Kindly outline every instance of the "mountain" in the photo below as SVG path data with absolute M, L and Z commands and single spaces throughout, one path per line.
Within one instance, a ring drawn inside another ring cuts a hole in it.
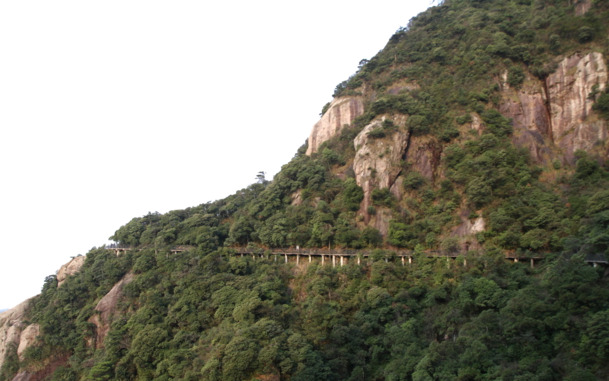
M 609 93 L 607 71 L 609 3 L 598 1 L 536 0 L 447 0 L 416 17 L 390 37 L 386 47 L 370 60 L 363 60 L 356 74 L 336 86 L 333 101 L 322 108 L 322 115 L 305 144 L 270 182 L 264 178 L 224 199 L 181 210 L 136 217 L 114 232 L 115 246 L 97 248 L 65 265 L 57 274 L 47 277 L 40 295 L 0 315 L 0 380 L 35 380 L 121 379 L 285 380 L 606 379 L 609 372 L 609 289 L 608 285 L 609 219 L 608 127 Z

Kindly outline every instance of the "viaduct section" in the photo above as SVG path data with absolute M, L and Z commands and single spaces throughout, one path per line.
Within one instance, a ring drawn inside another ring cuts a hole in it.
M 438 251 L 426 251 L 419 254 L 409 250 L 385 250 L 386 256 L 370 250 L 324 249 L 277 248 L 273 249 L 255 249 L 240 247 L 231 247 L 226 251 L 230 254 L 242 257 L 250 256 L 254 259 L 259 258 L 272 259 L 276 262 L 281 261 L 285 263 L 294 262 L 298 265 L 315 261 L 323 265 L 342 266 L 352 263 L 359 265 L 369 263 L 372 259 L 401 262 L 402 265 L 412 264 L 417 256 L 423 256 L 429 258 L 445 258 L 448 264 L 458 259 L 463 260 L 463 265 L 467 266 L 467 259 L 463 253 L 456 252 L 450 253 Z M 515 263 L 522 262 L 529 262 L 532 268 L 545 257 L 541 255 L 520 255 L 505 253 L 505 259 Z M 609 267 L 609 262 L 604 255 L 590 255 L 586 257 L 585 262 L 596 267 L 600 265 Z M 114 251 L 117 256 L 133 250 L 139 251 L 143 248 L 126 247 L 114 244 L 106 246 L 106 249 Z M 168 250 L 172 254 L 176 254 L 194 249 L 192 246 L 175 246 Z

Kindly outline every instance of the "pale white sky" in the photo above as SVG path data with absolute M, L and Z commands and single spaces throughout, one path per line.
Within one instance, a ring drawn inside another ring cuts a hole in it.
M 44 279 L 77 254 L 85 254 L 91 247 L 104 245 L 115 230 L 132 218 L 156 211 L 161 213 L 223 198 L 253 183 L 259 170 L 272 177 L 304 143 L 324 104 L 330 100 L 335 86 L 355 72 L 360 59 L 374 57 L 397 29 L 432 4 L 430 0 L 396 0 L 356 1 L 352 0 L 256 1 L 55 0 L 8 0 L 0 2 L 0 309 L 9 308 L 39 292 Z

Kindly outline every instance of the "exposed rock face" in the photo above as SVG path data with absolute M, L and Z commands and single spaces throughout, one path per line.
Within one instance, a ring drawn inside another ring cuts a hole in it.
M 427 180 L 432 181 L 436 178 L 438 168 L 440 165 L 442 152 L 441 147 L 433 137 L 429 136 L 419 136 L 411 138 L 405 157 L 407 165 L 410 171 L 416 171 L 423 175 Z
M 34 375 L 28 372 L 20 372 L 14 377 L 12 381 L 31 381 Z
M 599 90 L 603 90 L 607 81 L 607 68 L 601 53 L 595 52 L 582 56 L 576 54 L 563 60 L 559 65 L 556 71 L 548 77 L 546 81 L 551 109 L 550 111 L 553 142 L 561 148 L 568 161 L 573 161 L 573 152 L 579 149 L 588 150 L 598 141 L 607 137 L 606 122 L 597 120 L 589 120 L 594 100 L 588 98 L 596 84 Z
M 604 90 L 608 77 L 607 66 L 601 53 L 593 52 L 586 54 L 576 54 L 559 61 L 556 71 L 542 81 L 529 74 L 520 89 L 509 88 L 506 72 L 501 80 L 501 85 L 503 100 L 499 110 L 506 116 L 512 119 L 514 127 L 513 142 L 518 146 L 527 148 L 533 160 L 539 163 L 547 163 L 556 158 L 572 163 L 574 159 L 574 152 L 580 149 L 590 151 L 608 136 L 607 122 L 596 117 L 592 110 L 593 100 L 588 96 L 596 89 L 600 91 Z M 356 151 L 353 167 L 357 184 L 363 188 L 364 196 L 360 212 L 365 218 L 365 223 L 376 227 L 382 234 L 386 234 L 390 216 L 383 210 L 378 210 L 376 216 L 368 215 L 372 191 L 376 189 L 388 188 L 400 200 L 403 196 L 402 180 L 408 171 L 417 171 L 433 182 L 439 175 L 442 145 L 429 136 L 413 137 L 403 128 L 408 116 L 402 116 L 392 120 L 398 127 L 397 131 L 377 139 L 368 136 L 371 131 L 381 127 L 383 119 L 377 119 L 364 128 L 353 141 Z M 309 139 L 308 154 L 316 153 L 322 143 L 335 136 L 347 125 L 364 112 L 362 97 L 343 97 L 335 99 L 320 121 L 315 125 Z M 472 236 L 477 228 L 484 225 L 483 220 L 469 221 L 465 218 L 458 228 L 459 234 Z M 479 116 L 473 113 L 470 128 L 481 134 L 485 128 Z M 583 9 L 590 6 L 590 1 L 580 1 L 575 5 Z M 391 91 L 401 91 L 411 89 L 403 83 Z
M 547 109 L 548 102 L 543 82 L 528 76 L 527 81 L 519 91 L 511 90 L 506 82 L 507 72 L 504 77 L 504 81 L 502 85 L 504 93 L 508 95 L 509 99 L 504 102 L 501 108 L 501 112 L 512 119 L 514 127 L 513 141 L 516 145 L 527 148 L 532 158 L 537 162 L 542 162 L 548 160 L 550 152 L 545 140 L 547 136 L 551 143 L 551 123 L 548 107 Z
M 473 220 L 468 219 L 469 211 L 465 210 L 460 216 L 461 220 L 461 224 L 459 225 L 453 230 L 452 235 L 456 237 L 461 237 L 461 242 L 462 250 L 465 251 L 476 249 L 480 247 L 475 234 L 484 231 L 486 224 L 484 218 L 480 216 Z
M 28 299 L 15 307 L 0 314 L 0 369 L 4 362 L 8 351 L 16 349 L 19 359 L 22 360 L 26 349 L 35 343 L 40 332 L 40 326 L 37 324 L 26 325 L 26 313 L 31 299 Z M 85 256 L 78 256 L 62 266 L 57 272 L 58 287 L 62 284 L 68 276 L 72 275 L 79 271 L 85 260 Z M 28 380 L 35 375 L 26 372 L 21 372 L 14 378 L 21 380 Z
M 26 327 L 24 320 L 26 311 L 29 305 L 30 300 L 28 299 L 15 307 L 0 314 L 0 368 L 1 368 L 5 360 L 7 353 L 14 344 L 15 348 L 21 347 L 21 339 L 22 333 Z
M 37 338 L 40 333 L 40 326 L 37 324 L 31 324 L 24 329 L 21 333 L 19 345 L 17 351 L 20 361 L 24 361 L 24 353 L 26 349 L 36 342 Z
M 58 270 L 56 275 L 58 283 L 58 287 L 62 285 L 68 277 L 77 273 L 85 262 L 85 256 L 76 256 L 72 260 L 65 264 Z
M 404 192 L 402 184 L 403 177 L 410 171 L 416 171 L 432 182 L 435 177 L 441 158 L 441 150 L 433 136 L 419 136 L 413 137 L 405 128 L 407 116 L 394 116 L 391 121 L 398 127 L 396 131 L 383 138 L 374 138 L 369 135 L 371 131 L 381 128 L 385 118 L 373 121 L 362 130 L 354 140 L 354 146 L 356 150 L 353 165 L 356 182 L 363 189 L 364 195 L 360 212 L 365 217 L 365 221 L 380 231 L 383 236 L 387 234 L 390 220 L 392 216 L 389 210 L 379 209 L 374 217 L 368 214 L 368 209 L 371 204 L 372 190 L 387 188 L 398 200 L 402 199 Z
M 480 117 L 475 113 L 471 113 L 470 116 L 472 117 L 472 121 L 470 124 L 470 129 L 477 131 L 478 135 L 482 134 L 483 127 L 483 123 Z
M 468 217 L 469 213 L 465 213 L 461 215 L 461 219 L 462 223 L 454 230 L 454 235 L 459 236 L 464 236 L 473 235 L 480 232 L 484 231 L 485 227 L 485 222 L 484 218 L 480 216 L 473 220 L 470 220 Z
M 514 143 L 528 149 L 533 159 L 538 162 L 545 162 L 556 155 L 566 162 L 574 162 L 574 152 L 580 149 L 588 151 L 597 143 L 607 137 L 607 122 L 596 118 L 592 111 L 593 99 L 588 98 L 595 86 L 600 90 L 604 90 L 607 79 L 607 67 L 602 54 L 595 52 L 584 55 L 576 54 L 562 60 L 555 71 L 543 82 L 529 76 L 521 89 L 517 91 L 510 89 L 505 82 L 502 84 L 504 99 L 500 109 L 503 114 L 513 119 L 514 128 Z
M 109 332 L 113 317 L 116 310 L 116 307 L 122 295 L 123 287 L 132 281 L 134 276 L 132 273 L 128 273 L 116 284 L 112 288 L 97 304 L 95 308 L 96 314 L 88 320 L 96 326 L 96 339 L 95 344 L 98 348 L 103 346 L 103 342 L 108 332 Z
M 353 164 L 353 168 L 357 184 L 363 189 L 364 195 L 364 199 L 362 205 L 362 211 L 366 214 L 367 209 L 371 204 L 371 194 L 373 189 L 380 188 L 391 188 L 402 170 L 402 161 L 408 149 L 409 133 L 400 128 L 390 136 L 380 139 L 376 139 L 369 136 L 371 131 L 382 126 L 382 120 L 375 120 L 368 125 L 358 134 L 354 140 L 354 144 L 356 152 Z M 386 230 L 381 227 L 380 231 Z
M 580 16 L 585 14 L 586 13 L 590 10 L 592 4 L 592 0 L 576 0 L 575 7 L 575 13 Z
M 345 125 L 350 125 L 355 118 L 363 114 L 364 110 L 364 105 L 361 97 L 341 97 L 333 100 L 329 108 L 322 117 L 320 121 L 315 124 L 308 140 L 308 146 L 306 154 L 309 155 L 318 151 L 320 145 L 324 142 L 337 135 Z

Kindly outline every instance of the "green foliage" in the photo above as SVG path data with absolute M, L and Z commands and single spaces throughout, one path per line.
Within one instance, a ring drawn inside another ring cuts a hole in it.
M 470 114 L 464 114 L 466 115 L 459 116 L 456 118 L 456 122 L 461 125 L 472 122 L 472 118 Z
M 593 109 L 599 113 L 604 119 L 609 119 L 609 91 L 606 91 L 601 94 L 600 94 L 596 100 L 596 101 L 593 106 Z
M 481 116 L 489 132 L 496 136 L 501 137 L 509 136 L 512 132 L 512 128 L 510 120 L 509 120 L 502 115 L 495 109 L 489 109 L 482 112 Z
M 332 150 L 327 148 L 323 148 L 321 152 L 322 162 L 323 162 L 328 165 L 340 164 L 344 164 L 339 154 L 336 152 Z
M 361 201 L 363 200 L 364 194 L 362 188 L 358 185 L 354 179 L 346 179 L 344 189 L 341 194 L 344 205 L 348 210 L 352 211 L 356 211 L 359 209 Z
M 411 115 L 408 120 L 407 124 L 410 132 L 415 135 L 422 135 L 426 134 L 430 132 L 430 128 L 429 123 L 424 116 L 420 115 Z
M 367 227 L 362 231 L 361 238 L 364 244 L 371 247 L 377 247 L 381 245 L 383 241 L 383 238 L 380 232 L 376 229 L 372 227 Z
M 260 181 L 224 199 L 191 208 L 133 218 L 110 238 L 134 249 L 118 257 L 105 248 L 90 250 L 82 270 L 58 287 L 56 276 L 46 277 L 41 294 L 34 299 L 27 319 L 41 325 L 41 342 L 27 350 L 21 365 L 13 345 L 0 372 L 0 379 L 11 379 L 20 368 L 39 369 L 55 360 L 68 359 L 49 377 L 54 380 L 104 379 L 207 380 L 281 379 L 290 380 L 603 379 L 609 372 L 608 284 L 602 269 L 586 265 L 585 258 L 604 259 L 609 252 L 609 181 L 604 162 L 590 153 L 576 152 L 576 162 L 537 168 L 511 143 L 512 123 L 499 112 L 502 99 L 494 80 L 507 70 L 509 85 L 518 88 L 530 74 L 543 78 L 553 71 L 554 57 L 583 49 L 606 49 L 608 4 L 594 1 L 592 11 L 580 18 L 566 1 L 453 0 L 440 3 L 415 18 L 391 38 L 386 48 L 370 60 L 362 60 L 358 73 L 336 87 L 336 96 L 373 91 L 362 115 L 309 157 L 304 145 L 271 181 Z M 383 140 L 401 129 L 392 120 L 407 121 L 409 155 L 425 146 L 432 162 L 441 165 L 429 179 L 414 170 L 408 155 L 400 165 L 406 195 L 399 200 L 386 188 L 373 190 L 367 213 L 360 213 L 364 193 L 353 177 L 354 138 L 369 124 L 383 119 L 367 136 Z M 363 264 L 358 266 L 353 256 L 345 266 L 275 263 L 274 258 L 236 257 L 232 246 L 248 246 L 262 252 L 273 247 L 351 247 Z M 119 293 L 102 346 L 91 318 L 102 318 L 94 308 L 119 280 L 134 277 Z M 477 233 L 478 251 L 461 252 L 472 238 L 454 235 L 465 217 L 485 219 L 485 231 Z M 608 92 L 595 90 L 591 95 L 596 113 L 609 119 Z M 504 261 L 505 253 L 544 258 L 536 268 Z M 390 246 L 412 250 L 413 263 L 403 265 Z M 485 124 L 481 135 L 465 126 L 476 112 Z M 458 256 L 457 260 L 426 258 L 427 250 Z M 368 224 L 371 219 L 389 224 L 386 236 Z M 186 244 L 190 249 L 173 255 L 170 248 Z M 363 247 L 373 251 L 369 258 L 361 257 Z
M 410 190 L 414 190 L 418 189 L 425 184 L 425 179 L 419 172 L 411 171 L 413 172 L 408 172 L 403 181 L 403 185 L 405 189 Z
M 17 344 L 10 342 L 6 344 L 3 362 L 2 366 L 0 369 L 0 380 L 3 381 L 7 380 L 12 380 L 15 375 L 19 369 L 19 359 L 17 353 Z
M 524 82 L 525 76 L 524 72 L 521 67 L 517 66 L 512 66 L 514 67 L 511 67 L 508 73 L 507 83 L 512 87 L 517 88 L 519 88 L 522 83 Z
M 394 204 L 395 198 L 388 188 L 378 188 L 373 190 L 371 194 L 371 198 L 375 206 L 381 206 L 390 207 Z
M 376 139 L 384 138 L 386 135 L 385 131 L 380 127 L 377 127 L 369 131 L 367 135 L 369 138 Z
M 320 116 L 323 116 L 329 109 L 331 105 L 331 103 L 329 102 L 324 105 L 320 114 Z

